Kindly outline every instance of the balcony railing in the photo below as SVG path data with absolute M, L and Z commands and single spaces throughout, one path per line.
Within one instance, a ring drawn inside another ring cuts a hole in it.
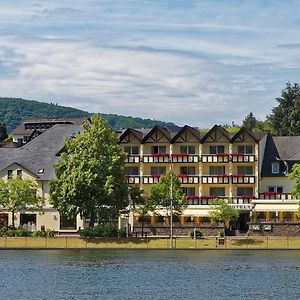
M 181 174 L 177 175 L 177 176 L 182 184 L 199 184 L 199 176 L 195 175 Z
M 146 163 L 169 163 L 170 159 L 170 155 L 168 154 L 145 154 L 147 155 L 143 155 L 143 162 Z
M 140 176 L 138 175 L 126 175 L 127 180 L 128 184 L 140 184 Z
M 224 199 L 228 200 L 228 204 L 234 205 L 236 209 L 251 209 L 249 205 L 252 205 L 252 199 L 256 198 L 253 196 L 237 196 L 233 197 L 219 196 L 210 195 L 208 196 L 187 196 L 188 204 L 191 205 L 213 205 L 213 200 L 217 198 L 220 199 Z
M 140 156 L 138 155 L 128 155 L 126 158 L 126 162 L 129 163 L 139 163 L 140 161 Z
M 157 174 L 153 175 L 144 175 L 143 178 L 143 183 L 146 184 L 154 184 L 159 182 L 161 176 L 163 176 L 166 174 Z
M 230 155 L 231 157 L 231 161 L 234 163 L 245 163 L 249 162 L 251 163 L 255 162 L 255 155 L 253 154 L 236 153 L 231 153 Z
M 279 200 L 289 200 L 298 199 L 290 193 L 286 193 L 268 192 L 262 192 L 264 193 L 259 193 L 259 199 L 274 200 L 272 199 Z
M 199 161 L 199 157 L 198 155 L 190 154 L 171 154 L 171 158 L 173 163 L 198 163 Z
M 223 174 L 219 175 L 212 175 L 202 176 L 202 184 L 229 184 L 230 182 L 230 176 L 227 174 Z
M 230 161 L 230 155 L 226 153 L 221 153 L 219 154 L 205 154 L 201 156 L 201 159 L 203 163 L 226 163 Z
M 236 174 L 231 174 L 230 176 L 231 178 L 231 182 L 234 184 L 254 184 L 255 182 L 255 176 L 253 175 Z

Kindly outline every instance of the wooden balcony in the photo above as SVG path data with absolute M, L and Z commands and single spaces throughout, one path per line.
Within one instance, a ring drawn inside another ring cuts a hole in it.
M 140 184 L 140 176 L 138 175 L 126 175 L 127 180 L 128 184 Z
M 234 184 L 255 184 L 255 176 L 253 175 L 234 174 L 232 174 L 231 176 L 230 174 L 231 180 L 231 182 Z
M 272 200 L 296 200 L 297 198 L 290 193 L 286 193 L 268 192 L 262 192 L 264 193 L 259 193 L 259 199 Z
M 143 183 L 146 184 L 155 184 L 159 182 L 161 176 L 164 176 L 164 174 L 159 175 L 159 174 L 155 175 L 144 175 L 143 178 Z
M 229 184 L 230 182 L 230 176 L 226 174 L 223 174 L 219 175 L 210 175 L 202 176 L 202 184 Z
M 199 176 L 195 175 L 180 174 L 176 176 L 178 177 L 178 178 L 182 184 L 199 184 Z
M 230 160 L 230 155 L 226 153 L 221 153 L 223 154 L 205 154 L 201 156 L 201 159 L 202 163 L 228 163 Z
M 236 153 L 232 153 L 230 154 L 231 158 L 231 161 L 234 163 L 254 163 L 255 161 L 255 155 L 251 154 Z
M 139 163 L 140 161 L 140 156 L 138 155 L 128 155 L 126 158 L 126 163 Z
M 169 163 L 170 161 L 170 155 L 168 154 L 146 154 L 148 155 L 143 155 L 143 157 L 142 161 L 145 163 Z
M 171 158 L 173 163 L 198 163 L 199 161 L 199 157 L 198 155 L 188 154 L 171 154 Z
M 226 199 L 230 205 L 236 206 L 237 209 L 241 209 L 245 208 L 246 209 L 250 209 L 250 205 L 252 205 L 252 199 L 255 197 L 245 196 L 246 197 L 240 196 L 231 197 L 221 196 L 216 196 L 210 195 L 208 196 L 189 196 L 187 197 L 188 203 L 188 205 L 213 205 L 213 200 L 217 198 L 220 199 Z

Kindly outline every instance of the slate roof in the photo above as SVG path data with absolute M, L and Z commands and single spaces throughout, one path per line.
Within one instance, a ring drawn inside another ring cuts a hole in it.
M 53 166 L 59 159 L 58 153 L 63 149 L 64 142 L 66 138 L 74 136 L 83 130 L 82 126 L 76 125 L 62 124 L 64 125 L 55 125 L 40 135 L 30 142 L 24 145 L 23 147 L 14 149 L 8 148 L 0 148 L 0 170 L 6 168 L 15 163 L 20 165 L 29 171 L 35 176 L 41 180 L 51 180 L 55 175 Z M 39 170 L 44 169 L 43 173 L 39 175 Z

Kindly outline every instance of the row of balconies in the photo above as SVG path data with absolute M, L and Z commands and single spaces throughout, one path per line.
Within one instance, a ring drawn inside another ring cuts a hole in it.
M 182 184 L 227 184 L 255 184 L 255 175 L 233 174 L 209 175 L 200 176 L 194 175 L 178 174 L 180 175 L 177 175 L 179 179 Z M 153 175 L 142 175 L 144 176 L 136 175 L 126 175 L 129 184 L 141 184 L 139 183 L 148 184 L 154 184 L 159 182 L 160 178 L 164 174 L 155 174 Z
M 254 154 L 232 153 L 233 154 L 223 153 L 217 154 L 206 154 L 202 155 L 186 154 L 150 154 L 139 156 L 141 155 L 128 155 L 126 161 L 128 163 L 141 163 L 139 162 L 148 163 L 197 163 L 201 162 L 204 163 L 225 163 L 229 162 L 238 163 L 249 163 L 247 162 L 253 163 L 256 159 Z

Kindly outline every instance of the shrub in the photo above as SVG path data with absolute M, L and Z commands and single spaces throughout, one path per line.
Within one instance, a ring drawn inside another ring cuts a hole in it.
M 46 237 L 46 231 L 45 231 L 38 230 L 34 231 L 32 235 L 35 237 Z
M 225 234 L 224 230 L 220 230 L 219 233 L 219 237 L 224 237 L 225 235 Z
M 54 235 L 54 230 L 48 229 L 44 232 L 46 232 L 46 236 L 49 237 L 53 237 Z
M 126 236 L 126 229 L 122 229 L 118 230 L 117 226 L 113 225 L 115 224 L 108 223 L 106 224 L 99 224 L 93 228 L 87 228 L 79 230 L 79 234 L 83 237 L 111 237 Z
M 196 238 L 194 237 L 198 238 L 202 238 L 203 236 L 203 232 L 199 229 L 191 229 L 189 232 L 191 238 Z
M 30 233 L 26 230 L 21 228 L 20 229 L 16 229 L 14 230 L 15 232 L 15 236 L 20 237 L 28 236 L 29 234 Z

